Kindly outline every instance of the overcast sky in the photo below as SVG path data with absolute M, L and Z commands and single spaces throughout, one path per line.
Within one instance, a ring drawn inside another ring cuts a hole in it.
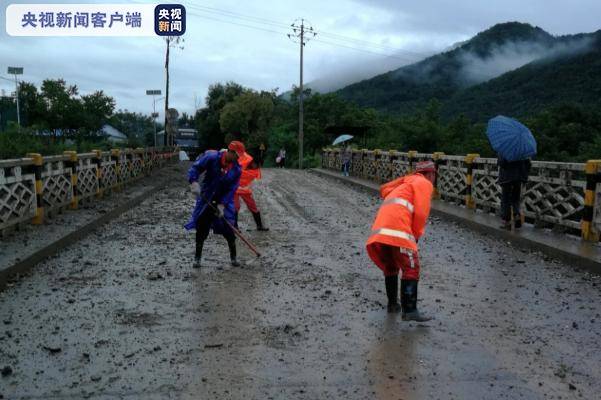
M 269 1 L 261 0 L 179 1 L 186 6 L 188 14 L 187 31 L 183 50 L 175 49 L 171 54 L 171 106 L 182 112 L 192 112 L 196 104 L 201 106 L 210 83 L 232 81 L 258 89 L 279 89 L 284 92 L 299 81 L 299 48 L 286 37 L 286 27 L 300 17 L 306 18 L 320 34 L 305 47 L 305 81 L 346 77 L 357 79 L 396 68 L 465 40 L 499 22 L 513 21 L 528 22 L 556 35 L 595 31 L 601 28 L 601 0 L 420 0 L 305 0 L 301 2 L 286 0 Z M 7 36 L 5 28 L 5 8 L 11 3 L 83 3 L 87 1 L 0 1 L 0 77 L 6 77 L 6 66 L 22 66 L 25 70 L 22 79 L 39 84 L 46 78 L 64 78 L 68 83 L 78 85 L 82 94 L 101 89 L 116 99 L 117 108 L 150 113 L 152 100 L 144 94 L 146 89 L 164 89 L 164 43 L 159 37 L 127 38 L 20 38 Z M 15 85 L 0 79 L 0 90 L 13 91 Z M 94 3 L 119 3 L 114 0 Z M 141 3 L 159 3 L 155 1 L 137 1 Z M 240 25 L 253 25 L 254 29 Z

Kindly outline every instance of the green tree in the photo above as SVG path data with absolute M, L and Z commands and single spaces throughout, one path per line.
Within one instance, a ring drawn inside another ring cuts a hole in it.
M 34 84 L 26 82 L 20 82 L 19 87 L 19 96 L 21 120 L 21 125 L 25 127 L 32 126 L 45 127 L 45 112 L 47 105 Z
M 242 86 L 234 82 L 228 82 L 225 84 L 219 83 L 210 86 L 207 96 L 205 100 L 206 105 L 197 111 L 195 118 L 200 141 L 201 147 L 217 149 L 222 148 L 225 143 L 225 136 L 221 129 L 220 122 L 220 114 L 225 105 L 233 100 L 245 90 Z
M 220 126 L 222 131 L 225 135 L 225 141 L 227 142 L 234 139 L 238 139 L 244 142 L 247 148 L 257 148 L 262 143 L 266 142 L 267 134 L 267 130 L 270 125 L 273 113 L 274 107 L 273 99 L 276 94 L 269 92 L 263 92 L 259 93 L 252 90 L 246 90 L 224 106 L 220 114 Z
M 130 112 L 126 110 L 120 110 L 111 116 L 108 122 L 109 124 L 125 134 L 128 137 L 129 147 L 150 146 L 154 146 L 154 130 L 155 130 L 153 117 L 139 113 Z M 157 132 L 162 129 L 162 125 L 157 124 Z
M 53 80 L 48 79 L 43 81 L 40 95 L 45 106 L 44 115 L 44 122 L 42 125 L 49 129 L 53 134 L 56 139 L 61 132 L 63 138 L 73 136 L 81 125 L 81 121 L 83 116 L 83 107 L 81 101 L 76 97 L 78 94 L 78 89 L 76 85 L 67 85 L 63 79 Z
M 81 97 L 82 107 L 82 119 L 80 123 L 80 130 L 82 128 L 90 134 L 95 134 L 109 119 L 114 112 L 115 102 L 113 98 L 105 95 L 102 91 L 97 91 L 89 95 L 85 95 Z

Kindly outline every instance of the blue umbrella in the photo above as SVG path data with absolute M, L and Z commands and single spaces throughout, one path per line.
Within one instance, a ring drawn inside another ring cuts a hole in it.
M 354 136 L 350 135 L 345 134 L 338 137 L 334 140 L 333 145 L 336 145 L 352 139 L 353 137 Z
M 516 120 L 503 116 L 498 116 L 489 120 L 486 133 L 492 147 L 496 151 L 500 157 L 510 161 L 515 161 L 530 158 L 536 155 L 537 151 L 537 144 L 530 130 L 525 126 Z

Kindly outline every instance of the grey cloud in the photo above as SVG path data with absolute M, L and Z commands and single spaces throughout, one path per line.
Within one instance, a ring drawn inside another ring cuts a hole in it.
M 417 2 L 385 0 L 332 0 L 326 3 L 318 0 L 307 0 L 301 4 L 283 1 L 275 3 L 254 1 L 247 4 L 231 0 L 222 0 L 205 5 L 289 23 L 296 15 L 308 17 L 318 29 L 396 48 L 401 47 L 404 51 L 384 50 L 349 42 L 337 42 L 379 53 L 392 54 L 397 58 L 389 58 L 317 42 L 308 44 L 305 61 L 305 81 L 319 80 L 327 85 L 339 86 L 397 68 L 420 58 L 416 53 L 430 54 L 444 49 L 452 43 L 466 39 L 496 23 L 511 20 L 520 20 L 538 25 L 554 34 L 595 30 L 601 8 L 597 1 L 525 1 L 511 0 L 487 2 L 473 0 L 453 1 L 434 0 Z M 7 65 L 25 66 L 24 79 L 39 84 L 45 78 L 64 78 L 67 82 L 78 85 L 83 93 L 100 89 L 117 99 L 117 108 L 148 113 L 153 103 L 144 91 L 151 88 L 164 89 L 164 43 L 158 38 L 9 38 L 2 27 L 0 31 L 0 75 L 5 75 Z M 172 52 L 170 104 L 182 111 L 193 111 L 195 93 L 200 98 L 204 98 L 211 83 L 233 80 L 247 86 L 265 90 L 277 87 L 285 91 L 298 82 L 298 48 L 284 36 L 217 22 L 191 15 L 184 50 Z M 9 3 L 27 3 L 33 0 L 0 0 L 0 21 L 4 21 L 5 6 Z M 473 61 L 470 68 L 493 67 Z M 0 87 L 11 91 L 10 82 L 0 81 Z M 60 0 L 64 2 L 78 3 L 82 0 Z
M 499 22 L 513 21 L 517 20 L 539 26 L 553 34 L 563 34 L 595 31 L 600 28 L 599 17 L 601 13 L 601 3 L 597 0 L 525 0 L 486 1 L 478 0 L 436 0 L 414 1 L 384 0 L 353 0 L 354 2 L 387 10 L 394 18 L 393 22 L 387 25 L 386 29 L 393 31 L 420 32 L 435 32 L 443 35 L 460 33 L 467 34 L 473 34 Z
M 490 55 L 484 58 L 478 56 L 470 52 L 464 52 L 459 56 L 459 60 L 462 64 L 461 72 L 465 80 L 469 83 L 478 83 L 491 79 L 509 71 L 516 69 L 529 63 L 535 60 L 555 57 L 584 51 L 591 47 L 591 38 L 583 38 L 581 39 L 575 39 L 564 42 L 557 43 L 551 46 L 536 42 L 509 42 L 492 50 Z

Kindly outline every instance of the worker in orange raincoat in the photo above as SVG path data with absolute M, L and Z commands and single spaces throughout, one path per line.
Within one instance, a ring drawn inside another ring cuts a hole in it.
M 259 166 L 248 153 L 244 152 L 243 156 L 238 161 L 242 169 L 239 186 L 235 193 L 234 203 L 237 214 L 241 208 L 240 199 L 244 201 L 252 215 L 257 227 L 257 231 L 266 231 L 270 230 L 263 225 L 260 212 L 253 197 L 251 185 L 254 180 L 261 178 L 261 171 Z
M 415 173 L 407 175 L 380 186 L 380 193 L 384 201 L 380 207 L 373 225 L 371 234 L 366 244 L 367 251 L 371 260 L 384 272 L 386 292 L 388 299 L 388 312 L 395 313 L 402 311 L 402 320 L 427 321 L 431 319 L 417 311 L 417 291 L 419 276 L 418 240 L 424 233 L 426 222 L 430 212 L 431 200 L 436 174 L 435 164 L 430 161 L 416 163 Z M 401 305 L 398 304 L 398 288 L 399 270 L 402 270 L 401 287 Z

